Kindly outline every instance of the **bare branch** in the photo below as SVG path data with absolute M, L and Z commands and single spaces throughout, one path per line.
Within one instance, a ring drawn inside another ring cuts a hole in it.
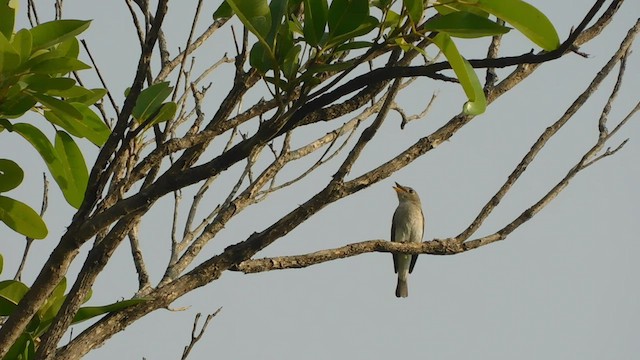
M 11 316 L 0 329 L 0 344 L 12 344 L 20 336 L 35 313 L 47 299 L 67 270 L 78 249 L 88 238 L 78 235 L 77 230 L 83 223 L 82 219 L 88 215 L 108 180 L 104 175 L 104 171 L 126 128 L 128 120 L 136 100 L 142 88 L 142 83 L 149 65 L 151 53 L 167 9 L 167 0 L 159 0 L 156 20 L 151 29 L 138 64 L 138 71 L 117 122 L 109 138 L 101 150 L 90 175 L 84 201 L 74 218 L 73 222 L 54 250 L 31 287 L 29 292 L 23 297 Z M 41 354 L 51 353 L 62 334 L 60 333 L 52 337 L 48 344 L 41 344 L 39 350 Z M 0 357 L 4 356 L 9 349 L 5 347 L 0 347 Z M 70 300 L 72 296 L 66 298 Z
M 285 269 L 302 268 L 326 262 L 374 252 L 417 254 L 450 255 L 457 254 L 466 250 L 461 245 L 451 239 L 435 240 L 418 243 L 403 243 L 393 242 L 386 240 L 372 240 L 349 244 L 342 247 L 318 251 L 311 253 L 299 255 L 247 260 L 237 265 L 230 268 L 231 271 L 240 271 L 246 274 Z
M 186 360 L 190 352 L 195 345 L 202 337 L 208 326 L 210 321 L 221 311 L 222 307 L 219 307 L 214 313 L 207 315 L 206 319 L 199 332 L 197 332 L 197 325 L 200 319 L 201 313 L 197 313 L 195 317 L 191 334 L 191 339 L 189 344 L 184 348 L 183 353 L 181 359 Z
M 102 75 L 91 53 L 85 40 L 82 38 L 81 43 L 87 53 L 95 71 L 102 85 L 105 89 L 107 91 L 107 95 L 109 99 L 113 109 L 117 116 L 119 116 L 119 109 L 115 102 L 115 101 Z M 105 120 L 105 124 L 110 125 L 106 118 Z
M 381 113 L 374 121 L 371 134 L 364 134 L 337 174 L 338 181 L 331 181 L 319 192 L 262 231 L 254 233 L 245 240 L 229 246 L 220 254 L 212 257 L 184 274 L 183 259 L 189 259 L 237 213 L 256 200 L 256 196 L 266 186 L 274 190 L 277 171 L 293 152 L 289 150 L 289 139 L 298 127 L 320 121 L 329 121 L 357 110 L 372 102 L 383 92 L 389 81 L 411 73 L 401 69 L 413 69 L 400 61 L 401 67 L 386 69 L 396 76 L 367 78 L 376 81 L 362 84 L 350 80 L 330 92 L 322 93 L 313 101 L 305 101 L 306 89 L 279 101 L 259 103 L 236 117 L 237 122 L 231 124 L 229 117 L 248 91 L 261 77 L 254 72 L 244 72 L 248 54 L 248 31 L 244 29 L 240 53 L 236 58 L 236 76 L 233 86 L 216 113 L 202 131 L 197 127 L 182 138 L 162 142 L 131 172 L 131 176 L 116 187 L 123 194 L 141 179 L 145 178 L 143 190 L 123 199 L 116 195 L 106 194 L 103 208 L 97 211 L 80 227 L 72 230 L 79 243 L 116 223 L 121 224 L 133 214 L 144 213 L 160 197 L 189 185 L 217 176 L 236 164 L 247 162 L 243 176 L 252 180 L 248 187 L 241 192 L 239 187 L 218 207 L 211 211 L 215 218 L 207 217 L 203 223 L 207 224 L 194 242 L 185 235 L 179 245 L 190 244 L 175 267 L 171 267 L 158 287 L 148 291 L 151 300 L 109 315 L 81 333 L 56 355 L 62 358 L 77 358 L 142 316 L 158 308 L 166 308 L 172 301 L 195 288 L 213 282 L 225 271 L 250 261 L 255 254 L 287 234 L 327 205 L 374 184 L 407 165 L 448 139 L 471 120 L 472 116 L 458 115 L 432 134 L 423 138 L 388 162 L 350 181 L 342 182 L 367 141 L 367 136 L 375 134 L 375 126 L 385 118 Z M 259 126 L 243 133 L 245 137 L 209 161 L 200 158 L 213 139 L 260 115 Z M 512 76 L 488 91 L 489 102 L 533 72 L 535 65 L 522 65 L 513 72 Z M 453 238 L 422 245 L 434 252 L 449 253 L 464 251 L 470 246 Z M 257 174 L 252 157 L 257 156 L 255 150 L 271 145 L 275 159 L 262 173 Z M 165 173 L 152 180 L 163 159 L 181 150 L 185 150 Z M 479 59 L 475 66 L 491 67 L 511 62 L 518 64 L 513 58 Z M 540 62 L 565 53 L 527 54 L 535 57 L 522 57 L 517 60 L 530 59 Z M 585 26 L 579 27 L 566 42 L 572 49 L 582 37 L 580 33 Z M 181 118 L 192 118 L 194 111 L 201 120 L 197 104 L 191 111 L 182 103 Z M 429 71 L 423 76 L 441 77 L 434 63 L 421 68 Z M 329 146 L 316 164 L 323 162 L 336 142 L 336 137 L 328 142 Z M 351 97 L 339 105 L 330 96 Z M 269 120 L 263 120 L 264 109 L 272 110 Z M 584 26 L 594 15 L 593 10 L 585 17 Z M 193 232 L 188 225 L 184 233 L 198 234 L 200 230 Z M 282 149 L 275 150 L 282 138 Z M 190 91 L 185 86 L 182 98 Z M 603 2 L 598 0 L 595 6 L 601 6 Z M 166 66 L 161 72 L 170 73 Z M 197 95 L 191 85 L 191 94 Z M 181 53 L 187 55 L 189 48 Z
M 138 288 L 140 292 L 150 286 L 149 276 L 143 258 L 141 248 L 140 250 L 138 231 L 139 227 L 139 223 L 135 223 L 132 227 L 128 234 L 130 242 L 132 257 L 136 271 L 138 275 Z
M 214 34 L 216 30 L 217 30 L 226 23 L 227 19 L 222 19 L 213 23 L 194 41 L 184 50 L 168 63 L 164 64 L 162 69 L 160 73 L 156 76 L 156 81 L 163 81 L 178 65 L 182 63 L 183 59 L 199 48 L 206 40 Z
M 199 16 L 201 9 L 202 4 L 203 0 L 199 0 L 197 4 L 194 16 L 193 16 L 191 28 L 188 36 L 186 44 L 185 49 L 189 49 L 191 44 L 195 29 Z M 172 97 L 172 101 L 175 101 L 180 81 L 180 75 L 176 82 L 176 83 Z M 177 74 L 181 74 L 185 66 L 187 56 L 182 56 L 182 60 Z
M 143 48 L 144 44 L 144 42 L 145 32 L 140 25 L 138 18 L 132 5 L 132 0 L 125 0 L 125 2 L 129 10 L 136 32 L 138 36 L 139 43 L 141 48 Z
M 434 92 L 427 105 L 421 113 L 409 116 L 405 114 L 404 110 L 395 103 L 392 105 L 392 109 L 400 114 L 402 121 L 399 128 L 403 129 L 409 122 L 416 120 L 424 118 L 430 110 L 432 105 L 437 97 L 437 92 Z
M 487 58 L 494 59 L 498 57 L 499 50 L 501 42 L 502 36 L 501 34 L 492 37 L 492 40 L 487 52 Z M 484 89 L 485 93 L 489 91 L 492 87 L 493 88 L 497 80 L 497 75 L 494 68 L 488 67 L 486 73 Z M 497 24 L 504 25 L 504 20 L 497 18 Z
M 26 236 L 26 242 L 25 247 L 21 261 L 14 277 L 14 280 L 20 281 L 22 272 L 26 263 L 26 260 L 28 256 L 29 251 L 34 239 Z M 46 176 L 46 173 L 43 173 L 43 196 L 42 200 L 40 213 L 40 217 L 43 217 L 48 207 L 48 194 L 49 182 Z
M 528 166 L 535 158 L 539 152 L 546 144 L 574 115 L 586 102 L 612 70 L 617 63 L 622 59 L 633 41 L 639 25 L 636 25 L 630 32 L 621 44 L 619 49 L 598 73 L 587 88 L 573 103 L 557 121 L 546 129 L 510 175 L 506 181 L 498 191 L 492 198 L 483 208 L 471 224 L 460 234 L 456 237 L 461 243 L 467 239 L 475 232 L 508 192 L 520 176 L 524 173 Z

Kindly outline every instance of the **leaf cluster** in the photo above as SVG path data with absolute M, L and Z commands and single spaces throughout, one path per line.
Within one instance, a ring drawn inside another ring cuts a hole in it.
M 512 30 L 504 22 L 509 24 L 547 52 L 556 49 L 560 43 L 556 30 L 546 16 L 530 4 L 520 0 L 506 2 L 502 0 L 447 1 L 404 0 L 400 2 L 391 0 L 334 0 L 329 4 L 327 0 L 273 0 L 269 3 L 265 0 L 226 0 L 214 13 L 214 19 L 222 19 L 236 15 L 242 23 L 257 39 L 250 52 L 250 65 L 265 75 L 265 79 L 275 86 L 277 96 L 280 91 L 289 92 L 301 83 L 311 88 L 321 82 L 317 78 L 320 74 L 340 71 L 353 67 L 358 61 L 348 58 L 348 51 L 365 47 L 372 50 L 399 46 L 404 52 L 416 50 L 428 57 L 425 51 L 414 44 L 424 39 L 436 45 L 448 60 L 468 99 L 462 110 L 468 115 L 478 115 L 485 111 L 487 102 L 477 75 L 466 59 L 460 53 L 453 38 L 475 38 L 502 35 Z M 372 35 L 376 29 L 378 35 Z
M 73 72 L 91 68 L 79 59 L 79 44 L 76 36 L 88 28 L 91 21 L 75 20 L 56 20 L 40 24 L 30 29 L 24 29 L 14 32 L 16 3 L 3 0 L 0 4 L 0 131 L 6 130 L 19 135 L 29 142 L 41 156 L 68 203 L 77 209 L 82 202 L 88 179 L 88 173 L 84 158 L 74 138 L 85 138 L 97 146 L 103 146 L 111 131 L 100 117 L 90 108 L 106 94 L 106 89 L 88 89 L 80 85 L 69 75 Z M 43 220 L 32 208 L 20 201 L 0 194 L 0 219 L 16 232 L 34 239 L 41 239 L 47 236 L 47 227 Z M 12 160 L 0 159 L 0 193 L 8 192 L 21 184 L 24 175 L 21 167 Z M 13 120 L 21 117 L 28 111 L 37 111 L 57 130 L 53 144 L 41 129 L 30 123 L 17 122 Z
M 65 293 L 67 286 L 66 279 L 63 278 L 30 322 L 27 328 L 9 350 L 3 359 L 21 359 L 23 360 L 35 358 L 35 353 L 39 342 L 39 338 L 44 334 L 59 311 L 66 297 Z M 11 315 L 19 302 L 29 289 L 28 285 L 16 280 L 5 280 L 0 282 L 0 316 L 7 316 Z M 144 298 L 137 298 L 135 299 L 125 300 L 101 306 L 93 306 L 81 307 L 72 320 L 73 325 L 108 313 L 124 309 L 128 307 L 149 300 Z M 91 292 L 81 302 L 86 303 L 91 297 Z M 2 258 L 0 255 L 0 274 L 2 270 Z

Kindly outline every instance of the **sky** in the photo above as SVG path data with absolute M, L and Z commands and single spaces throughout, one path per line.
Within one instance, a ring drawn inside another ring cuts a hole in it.
M 640 120 L 637 115 L 610 144 L 614 147 L 627 137 L 631 139 L 621 151 L 580 173 L 552 203 L 503 241 L 455 256 L 421 256 L 409 280 L 409 298 L 397 299 L 394 295 L 396 280 L 390 254 L 374 253 L 300 269 L 253 274 L 225 273 L 218 281 L 196 290 L 172 304 L 173 311 L 159 310 L 145 317 L 87 355 L 85 359 L 178 359 L 189 339 L 195 313 L 209 314 L 222 307 L 189 358 L 323 359 L 330 358 L 539 359 L 630 359 L 640 354 L 640 302 L 637 224 L 640 207 L 640 164 Z M 300 254 L 371 239 L 389 239 L 391 217 L 398 202 L 392 187 L 394 181 L 413 187 L 421 195 L 426 221 L 425 240 L 455 236 L 465 228 L 497 190 L 544 129 L 558 119 L 608 59 L 640 14 L 640 4 L 628 0 L 601 37 L 581 48 L 590 58 L 569 55 L 543 66 L 448 141 L 388 179 L 329 206 L 256 257 Z M 597 119 L 615 80 L 615 73 L 547 146 L 473 238 L 492 233 L 512 220 L 558 182 L 597 138 Z M 65 18 L 94 19 L 90 29 L 80 37 L 87 41 L 116 99 L 122 102 L 124 89 L 129 86 L 138 60 L 137 40 L 124 2 L 89 2 L 70 0 L 64 2 Z M 400 117 L 393 113 L 352 171 L 354 177 L 390 158 L 458 113 L 465 99 L 459 86 L 422 79 L 397 99 L 410 112 L 420 112 L 434 91 L 439 95 L 430 114 L 400 130 Z M 336 161 L 316 175 L 250 209 L 229 224 L 198 258 L 203 260 L 261 230 L 321 189 L 335 170 Z M 142 223 L 141 244 L 153 281 L 158 281 L 167 260 L 172 203 L 168 197 L 158 202 Z M 117 251 L 95 285 L 90 306 L 132 297 L 138 285 L 126 241 Z M 24 183 L 10 194 L 38 209 L 41 195 L 43 162 L 25 141 L 4 132 L 1 156 L 17 161 L 27 171 Z M 74 214 L 52 182 L 47 221 L 51 236 L 35 243 L 23 279 L 30 283 Z M 549 17 L 563 40 L 591 6 L 591 2 L 530 1 Z M 186 40 L 196 1 L 173 2 L 164 30 L 174 55 Z M 615 124 L 637 103 L 640 86 L 637 80 L 640 59 L 633 53 L 627 65 L 627 77 L 609 120 Z M 5 266 L 3 278 L 13 276 L 25 242 L 5 227 L 0 225 Z M 197 54 L 199 67 L 233 49 L 227 29 Z M 536 47 L 513 31 L 503 41 L 502 55 L 518 55 Z M 211 115 L 230 84 L 224 71 L 211 78 L 220 96 L 213 95 L 205 110 Z M 467 58 L 482 57 L 487 42 L 460 42 Z M 70 270 L 71 277 L 79 270 L 87 245 Z M 51 14 L 52 4 L 41 3 L 41 18 Z M 203 14 L 212 14 L 218 1 L 205 4 Z M 95 157 L 96 149 L 86 146 L 86 159 Z M 27 26 L 23 7 L 17 28 Z M 221 178 L 221 186 L 231 186 L 232 176 Z M 45 124 L 33 114 L 27 120 Z

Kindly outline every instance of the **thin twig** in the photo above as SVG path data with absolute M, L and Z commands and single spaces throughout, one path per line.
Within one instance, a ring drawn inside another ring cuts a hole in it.
M 498 34 L 500 35 L 493 36 L 487 52 L 487 58 L 498 58 L 499 49 L 501 44 L 502 34 Z M 489 67 L 486 71 L 484 90 L 486 94 L 491 88 L 493 88 L 498 78 L 496 73 L 495 68 Z M 504 25 L 504 20 L 498 18 L 496 23 L 500 25 Z
M 185 49 L 189 49 L 191 44 L 195 29 L 199 16 L 203 0 L 198 0 L 196 10 L 192 22 L 189 34 L 187 40 L 186 44 Z M 187 56 L 183 56 L 179 66 L 178 74 L 181 74 L 185 66 L 186 62 Z M 180 76 L 178 76 L 172 97 L 172 101 L 175 101 L 177 95 L 177 91 L 180 81 Z
M 194 319 L 191 335 L 190 343 L 184 348 L 181 360 L 186 360 L 190 352 L 197 342 L 201 339 L 205 332 L 208 326 L 210 321 L 221 311 L 222 307 L 219 307 L 214 313 L 207 315 L 205 321 L 200 330 L 197 333 L 197 325 L 201 316 L 201 313 L 197 313 Z
M 40 24 L 40 21 L 37 12 L 34 0 L 28 0 L 27 3 L 28 16 L 30 23 L 31 27 L 35 27 L 35 26 Z
M 30 248 L 34 240 L 34 239 L 26 236 L 26 242 L 25 247 L 21 261 L 14 277 L 14 280 L 20 281 L 21 279 L 22 272 L 26 263 L 26 259 L 27 259 Z M 43 173 L 43 196 L 42 200 L 40 214 L 39 212 L 40 217 L 43 217 L 48 207 L 48 194 L 49 182 L 46 176 L 46 173 Z
M 145 33 L 142 28 L 140 24 L 134 9 L 133 8 L 132 4 L 132 0 L 125 0 L 125 2 L 129 10 L 136 32 L 138 36 L 139 44 L 141 48 L 144 46 Z
M 545 130 L 509 176 L 505 182 L 496 193 L 485 205 L 470 225 L 461 233 L 456 238 L 461 242 L 467 240 L 480 226 L 497 206 L 524 172 L 540 151 L 547 143 L 575 114 L 586 102 L 591 96 L 617 63 L 620 61 L 633 41 L 634 35 L 627 37 L 622 43 L 620 48 L 603 68 L 598 73 L 587 88 L 578 97 L 570 106 L 560 118 Z
M 85 40 L 82 38 L 81 42 L 84 48 L 87 53 L 95 71 L 102 85 L 105 89 L 107 91 L 107 95 L 114 110 L 117 116 L 119 117 L 119 109 L 101 73 L 97 64 L 94 59 L 88 46 Z
M 139 282 L 138 290 L 141 291 L 144 289 L 149 287 L 150 285 L 149 275 L 145 265 L 140 246 L 139 241 L 138 231 L 139 227 L 139 223 L 134 225 L 128 233 L 128 237 L 130 242 L 132 257 L 136 271 L 138 275 L 138 284 Z

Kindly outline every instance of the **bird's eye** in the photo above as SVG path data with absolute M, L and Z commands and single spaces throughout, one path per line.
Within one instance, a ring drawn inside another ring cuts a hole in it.
M 409 191 L 408 189 L 409 193 L 412 193 L 413 195 L 414 191 L 413 189 L 409 189 Z

